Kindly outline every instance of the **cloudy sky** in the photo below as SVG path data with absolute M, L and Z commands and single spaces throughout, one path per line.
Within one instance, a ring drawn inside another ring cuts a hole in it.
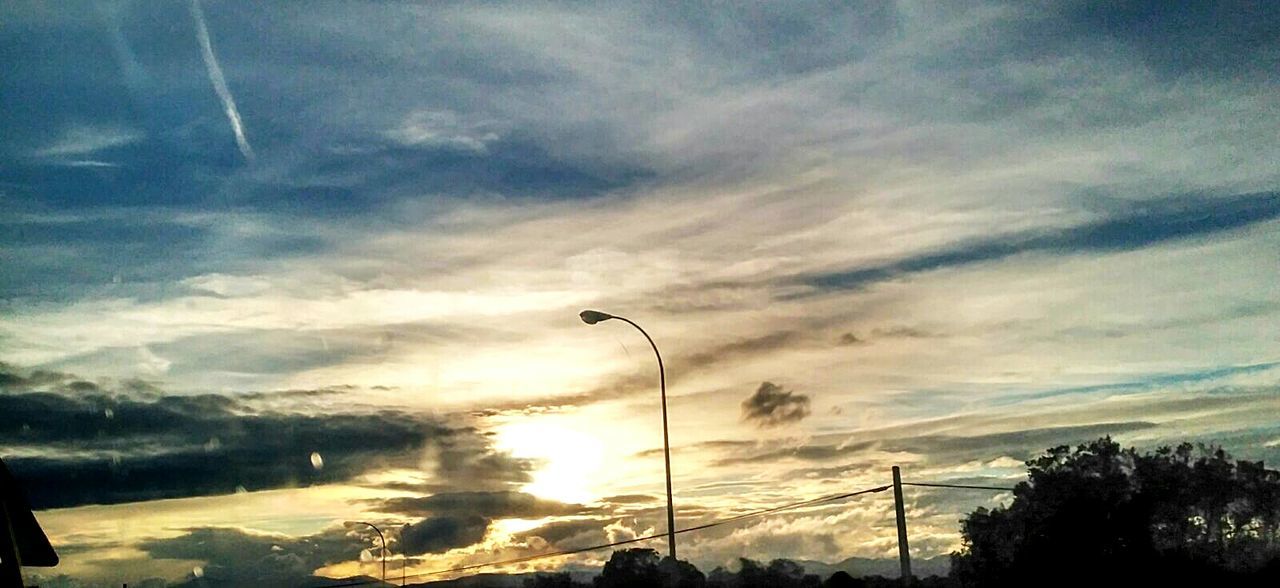
M 1220 443 L 1236 456 L 1280 462 L 1280 87 L 1280 4 L 1269 2 L 1092 2 L 572 3 L 335 2 L 266 3 L 205 2 L 5 2 L 0 9 L 0 381 L 0 455 L 26 483 L 40 520 L 61 554 L 65 585 L 204 581 L 300 583 L 376 572 L 373 534 L 342 521 L 369 520 L 385 528 L 395 563 L 417 573 L 665 532 L 657 368 L 644 337 L 619 320 L 584 326 L 576 313 L 594 307 L 634 319 L 654 337 L 667 360 L 675 501 L 679 527 L 797 500 L 883 485 L 897 463 L 908 480 L 1016 484 L 1024 460 L 1046 447 L 1109 435 L 1141 448 L 1185 440 Z M 835 561 L 895 554 L 892 501 L 881 494 L 682 536 L 681 555 L 705 567 L 740 556 Z M 916 558 L 944 555 L 958 546 L 958 517 L 1008 494 L 910 490 L 908 508 Z M 589 553 L 530 565 L 591 565 L 608 553 Z

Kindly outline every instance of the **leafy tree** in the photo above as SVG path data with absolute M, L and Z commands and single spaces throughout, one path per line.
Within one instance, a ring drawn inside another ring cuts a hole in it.
M 662 577 L 663 585 L 668 588 L 705 588 L 707 584 L 705 575 L 689 562 L 676 560 L 666 556 L 659 564 L 659 571 Z
M 1123 449 L 1108 437 L 1074 448 L 1059 446 L 1028 462 L 1028 481 L 1016 486 L 1013 501 L 1007 508 L 979 509 L 962 519 L 963 550 L 953 555 L 952 575 L 968 586 L 1016 586 L 1066 582 L 1101 584 L 1167 582 L 1177 583 L 1266 581 L 1279 567 L 1277 514 L 1280 510 L 1280 472 L 1265 469 L 1260 462 L 1234 461 L 1220 448 L 1181 445 L 1140 455 L 1135 449 Z
M 655 550 L 646 548 L 635 548 L 615 551 L 603 567 L 600 575 L 595 578 L 595 587 L 600 588 L 632 588 L 661 586 L 661 576 L 658 569 L 659 557 Z
M 707 584 L 709 588 L 728 588 L 734 585 L 737 575 L 729 571 L 722 566 L 716 566 L 707 576 Z
M 825 581 L 821 584 L 823 588 L 864 588 L 868 585 L 863 579 L 856 579 L 846 572 L 842 571 L 837 571 Z
M 706 578 L 697 568 L 688 562 L 675 560 L 669 557 L 659 559 L 657 552 L 652 549 L 637 548 L 615 551 L 595 580 L 595 587 L 600 588 L 706 588 Z

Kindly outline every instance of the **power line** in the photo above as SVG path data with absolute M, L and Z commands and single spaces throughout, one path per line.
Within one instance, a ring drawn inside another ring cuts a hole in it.
M 941 488 L 970 489 L 1001 491 L 1014 491 L 1014 488 L 974 485 L 951 484 L 941 483 L 923 483 L 902 482 L 902 486 L 911 486 Z
M 634 538 L 626 540 L 510 559 L 456 567 L 447 569 L 414 574 L 406 577 L 415 579 L 446 574 L 476 570 L 491 567 L 531 562 L 537 560 L 576 554 L 663 538 L 668 535 L 664 533 Z M 865 494 L 882 492 L 892 487 L 891 484 L 853 492 L 831 495 L 750 512 L 700 525 L 676 530 L 675 535 L 699 531 L 769 514 L 828 502 L 832 502 Z M 1013 488 L 989 486 L 924 482 L 901 482 L 905 486 L 954 489 L 988 490 L 993 491 L 1013 491 Z M 368 585 L 379 581 L 369 580 L 358 581 L 327 585 L 323 588 L 339 588 Z
M 419 578 L 473 570 L 489 567 L 522 563 L 548 558 L 570 555 L 647 541 L 668 536 L 663 533 L 603 544 L 486 563 L 476 564 L 410 575 L 405 578 Z M 773 513 L 819 504 L 841 500 L 865 494 L 882 492 L 890 488 L 890 484 L 853 492 L 831 495 L 746 513 L 700 525 L 676 530 L 675 534 L 695 532 Z M 327 585 L 323 588 L 339 588 L 365 585 L 380 582 L 372 579 Z

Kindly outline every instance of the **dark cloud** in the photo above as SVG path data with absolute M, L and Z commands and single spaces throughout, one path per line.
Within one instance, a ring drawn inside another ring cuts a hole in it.
M 421 518 L 418 522 L 405 529 L 395 548 L 408 555 L 420 555 L 426 553 L 440 553 L 456 548 L 469 546 L 481 542 L 495 520 L 506 518 L 534 519 L 539 518 L 590 515 L 599 515 L 607 509 L 541 499 L 526 493 L 510 491 L 483 492 L 450 490 L 446 487 L 434 487 L 401 485 L 400 489 L 437 492 L 431 495 L 360 501 L 370 510 L 395 515 Z M 607 523 L 596 523 L 597 530 Z
M 808 396 L 785 390 L 773 383 L 766 381 L 761 384 L 755 393 L 741 403 L 743 420 L 753 422 L 762 427 L 771 427 L 800 421 L 810 414 L 810 401 Z
M 699 54 L 713 57 L 764 78 L 801 75 L 858 60 L 895 39 L 900 32 L 901 18 L 896 3 L 889 0 L 823 1 L 805 3 L 803 11 L 786 4 L 717 4 L 710 9 L 703 3 L 691 3 L 674 6 L 653 5 L 646 17 L 686 32 L 690 40 L 697 45 Z M 769 47 L 770 51 L 759 51 L 759 47 Z
M 713 365 L 736 359 L 769 353 L 786 347 L 794 343 L 801 338 L 801 334 L 794 331 L 779 331 L 757 337 L 741 339 L 690 355 L 673 363 L 674 371 L 680 371 L 684 368 L 690 370 Z
M 915 327 L 900 325 L 873 328 L 867 336 L 860 336 L 852 332 L 846 332 L 837 339 L 837 344 L 843 346 L 857 346 L 870 344 L 878 339 L 901 338 L 926 338 L 938 336 L 934 333 Z
M 1229 76 L 1239 76 L 1254 72 L 1271 72 L 1280 67 L 1280 37 L 1274 33 L 1280 28 L 1280 6 L 1266 1 L 1239 2 L 1223 0 L 1183 3 L 1172 3 L 1160 0 L 1138 0 L 1118 3 L 1075 2 L 1055 3 L 1058 11 L 1056 33 L 1066 38 L 1079 35 L 1094 39 L 1100 37 L 1137 53 L 1152 70 L 1175 76 L 1196 73 Z
M 35 370 L 24 373 L 15 366 L 0 361 L 0 390 L 23 391 L 61 385 L 70 381 L 79 379 L 72 374 L 47 370 Z
M 930 463 L 953 463 L 960 460 L 989 459 L 1000 456 L 1007 456 L 1023 460 L 1038 454 L 1046 448 L 1063 444 L 1074 444 L 1088 441 L 1104 436 L 1155 428 L 1155 423 L 1143 421 L 1120 422 L 1046 427 L 970 436 L 929 435 L 891 440 L 884 443 L 882 449 L 893 452 L 910 452 L 925 456 Z
M 474 514 L 490 518 L 535 518 L 581 514 L 596 510 L 585 506 L 541 499 L 527 493 L 510 491 L 480 492 L 473 491 L 443 492 L 421 497 L 400 497 L 382 500 L 370 501 L 374 511 L 414 516 L 423 516 L 435 514 Z
M 652 502 L 658 500 L 654 496 L 642 494 L 627 494 L 625 495 L 618 495 L 606 497 L 602 499 L 603 502 L 613 504 L 640 504 Z
M 837 344 L 846 346 L 855 345 L 861 345 L 866 343 L 866 340 L 861 338 L 852 332 L 848 332 L 841 335 L 837 340 Z
M 937 336 L 930 332 L 919 328 L 907 326 L 898 325 L 894 326 L 873 329 L 871 332 L 872 337 L 879 338 L 927 338 Z
M 1071 88 L 1080 83 L 1097 84 L 1099 73 L 1115 67 L 1139 73 L 1149 86 L 1176 94 L 1180 83 L 1226 82 L 1242 87 L 1273 84 L 1270 73 L 1280 65 L 1280 42 L 1274 32 L 1280 24 L 1280 11 L 1269 1 L 1236 2 L 1220 0 L 1186 3 L 1143 0 L 1124 2 L 1091 2 L 1080 0 L 1004 3 L 1015 12 L 997 19 L 983 20 L 964 41 L 947 43 L 944 50 L 922 55 L 912 68 L 928 78 L 948 81 L 954 90 L 955 103 L 930 110 L 924 102 L 911 102 L 912 97 L 890 94 L 880 97 L 887 106 L 905 110 L 908 116 L 939 117 L 966 122 L 1008 120 L 1022 114 L 1038 120 L 1046 134 L 1064 129 L 1132 127 L 1168 116 L 1171 112 L 1127 91 L 1087 100 L 1072 99 Z M 1064 63 L 1090 63 L 1088 77 L 1077 78 L 1066 72 L 1072 67 L 1061 67 L 1047 79 L 1022 75 L 1027 66 Z M 950 20 L 961 21 L 973 14 L 957 12 Z M 930 13 L 945 19 L 947 9 L 937 9 Z
M 559 549 L 568 549 L 602 543 L 606 541 L 606 534 L 604 528 L 618 519 L 595 518 L 597 519 L 579 519 L 554 521 L 530 530 L 516 534 L 516 539 L 527 542 L 534 537 L 541 538 L 549 544 Z
M 490 439 L 474 428 L 459 429 L 460 434 L 434 448 L 436 460 L 435 472 L 443 487 L 453 491 L 464 489 L 476 491 L 506 490 L 510 485 L 528 482 L 533 465 L 529 460 L 513 457 L 508 454 L 493 451 Z
M 483 540 L 492 519 L 473 514 L 450 515 L 430 517 L 412 525 L 404 531 L 401 540 L 401 550 L 408 555 L 420 555 L 426 553 L 442 553 L 454 548 L 472 545 Z
M 25 449 L 21 455 L 5 459 L 24 482 L 35 509 L 232 493 L 239 490 L 256 490 L 347 481 L 367 471 L 386 466 L 416 467 L 425 450 L 438 456 L 434 474 L 455 484 L 491 489 L 527 480 L 529 463 L 493 452 L 489 439 L 472 428 L 449 426 L 439 421 L 394 411 L 313 414 L 261 411 L 233 396 L 205 395 L 144 398 L 99 394 L 96 388 L 81 394 L 34 392 L 0 394 L 0 447 Z
M 1173 372 L 1147 375 L 1141 379 L 1133 381 L 1053 389 L 1007 396 L 999 400 L 997 404 L 1011 404 L 1028 400 L 1105 392 L 1115 394 L 1144 392 L 1160 386 L 1185 385 L 1212 381 L 1232 376 L 1261 373 L 1280 367 L 1280 362 L 1266 362 L 1254 364 L 1231 366 L 1188 372 Z
M 1066 229 L 1020 233 L 995 239 L 976 241 L 879 265 L 846 271 L 804 276 L 800 282 L 813 288 L 812 293 L 863 288 L 872 284 L 930 271 L 994 261 L 1025 253 L 1045 253 L 1061 255 L 1092 252 L 1101 253 L 1133 250 L 1174 240 L 1209 236 L 1280 218 L 1280 191 L 1220 197 L 1183 196 L 1135 203 L 1128 213 Z
M 444 552 L 454 548 L 467 546 L 481 541 L 494 520 L 505 518 L 521 518 L 530 519 L 582 515 L 599 515 L 605 509 L 541 499 L 527 493 L 510 491 L 485 492 L 467 491 L 443 491 L 431 495 L 365 501 L 371 510 L 390 514 L 423 518 L 405 531 L 400 548 L 409 555 Z
M 717 451 L 734 450 L 740 450 L 761 446 L 758 442 L 754 441 L 738 440 L 711 440 L 683 446 L 677 446 L 672 449 L 673 453 L 678 453 L 688 451 L 696 452 L 704 449 Z M 638 452 L 634 454 L 638 457 L 650 457 L 661 456 L 664 451 L 662 447 L 655 447 Z
M 325 388 L 311 389 L 293 389 L 270 391 L 264 391 L 244 392 L 236 394 L 234 398 L 247 401 L 268 400 L 308 399 L 319 398 L 349 393 L 358 390 L 354 387 L 343 385 Z
M 864 476 L 878 469 L 879 465 L 861 461 L 855 461 L 827 467 L 809 467 L 792 469 L 786 474 L 785 478 L 797 479 L 806 478 L 823 480 L 825 484 L 838 484 L 843 483 L 843 479 Z
M 205 562 L 199 579 L 192 583 L 196 585 L 235 586 L 291 586 L 322 585 L 312 574 L 316 569 L 329 564 L 357 559 L 362 550 L 374 547 L 354 531 L 332 529 L 308 536 L 296 537 L 253 534 L 238 529 L 213 527 L 189 529 L 179 537 L 147 540 L 138 547 L 156 559 L 192 560 Z
M 1084 442 L 1104 436 L 1155 428 L 1157 424 L 1143 421 L 1120 422 L 1034 428 L 971 436 L 947 435 L 895 436 L 876 439 L 864 439 L 851 442 L 810 444 L 791 448 L 742 453 L 719 459 L 714 465 L 763 464 L 791 459 L 816 462 L 820 462 L 874 450 L 892 453 L 910 453 L 923 456 L 928 463 L 955 463 L 979 459 L 988 460 L 1003 456 L 1025 460 L 1049 447 Z M 857 467 L 856 462 L 838 467 L 837 472 Z
M 717 460 L 713 465 L 722 466 L 769 463 L 785 459 L 793 459 L 815 461 L 831 459 L 844 455 L 861 452 L 874 446 L 875 442 L 861 442 L 857 443 L 834 445 L 821 444 L 815 445 L 806 445 L 746 455 L 728 457 Z

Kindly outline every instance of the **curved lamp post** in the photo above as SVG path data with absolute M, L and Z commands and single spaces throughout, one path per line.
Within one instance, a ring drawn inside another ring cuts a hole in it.
M 406 577 L 407 557 L 404 546 L 404 535 L 412 525 L 408 523 L 404 523 L 401 528 L 400 534 L 400 538 L 398 542 L 398 549 L 401 553 L 402 563 L 402 572 L 401 587 L 405 586 Z
M 352 528 L 361 525 L 365 525 L 371 528 L 377 533 L 380 538 L 381 544 L 381 579 L 383 584 L 385 584 L 386 562 L 386 542 L 385 537 L 380 529 L 371 523 L 362 521 L 346 521 L 342 524 L 347 528 Z
M 593 325 L 599 322 L 612 319 L 616 319 L 627 323 L 639 330 L 649 342 L 655 353 L 659 368 L 663 431 L 665 469 L 666 477 L 667 505 L 668 538 L 669 554 L 672 559 L 676 559 L 674 512 L 672 493 L 671 468 L 668 428 L 665 381 L 665 372 L 660 354 L 656 345 L 651 337 L 639 325 L 627 318 L 593 310 L 584 310 L 578 315 L 586 324 Z

